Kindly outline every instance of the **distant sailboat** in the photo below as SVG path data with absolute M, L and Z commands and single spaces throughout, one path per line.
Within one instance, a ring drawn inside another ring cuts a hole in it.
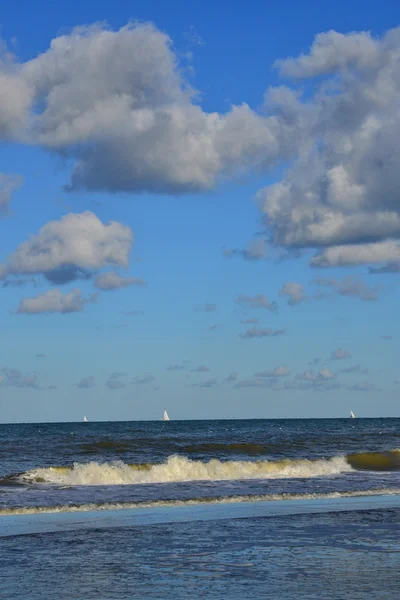
M 350 414 L 350 418 L 355 418 L 355 415 L 353 411 L 351 409 Z
M 88 422 L 88 420 L 86 416 L 84 416 L 83 421 L 84 422 Z
M 170 419 L 166 410 L 164 410 L 163 416 L 161 420 L 164 421 L 169 421 Z

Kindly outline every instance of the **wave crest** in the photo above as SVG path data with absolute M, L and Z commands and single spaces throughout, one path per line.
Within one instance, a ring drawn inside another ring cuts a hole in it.
M 227 461 L 223 462 L 215 459 L 205 462 L 191 460 L 185 457 L 171 456 L 165 463 L 149 465 L 130 465 L 120 461 L 108 463 L 91 462 L 82 464 L 77 462 L 71 467 L 53 467 L 36 469 L 23 474 L 19 478 L 26 482 L 47 483 L 63 485 L 110 485 L 143 484 L 194 481 L 208 481 L 293 478 L 318 477 L 332 475 L 353 470 L 345 457 L 336 457 L 328 459 L 312 460 L 303 459 L 297 460 L 286 459 L 277 461 Z
M 0 517 L 14 515 L 72 512 L 103 511 L 132 509 L 176 507 L 210 505 L 275 501 L 289 501 L 316 500 L 367 497 L 400 495 L 400 488 L 383 488 L 381 489 L 345 491 L 341 492 L 292 494 L 288 493 L 276 494 L 250 495 L 217 497 L 195 498 L 184 500 L 163 500 L 128 502 L 114 502 L 74 504 L 50 506 L 35 506 L 0 508 Z
M 395 449 L 383 452 L 367 452 L 347 455 L 347 462 L 355 469 L 360 470 L 387 471 L 391 471 L 400 470 L 400 449 Z

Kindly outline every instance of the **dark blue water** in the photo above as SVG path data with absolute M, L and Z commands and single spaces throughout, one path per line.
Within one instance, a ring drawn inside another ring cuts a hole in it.
M 111 599 L 140 598 L 184 599 L 195 593 L 203 599 L 313 598 L 394 599 L 398 597 L 400 565 L 400 510 L 396 505 L 400 483 L 400 419 L 347 419 L 339 420 L 288 420 L 86 423 L 0 425 L 0 598 L 40 599 L 64 598 Z M 354 502 L 339 513 L 332 512 L 327 503 Z M 279 516 L 269 509 L 277 499 L 288 510 Z M 318 499 L 322 510 L 310 509 L 310 499 Z M 76 519 L 71 530 L 59 517 Z M 35 529 L 35 519 L 43 519 L 47 527 Z M 101 528 L 94 515 L 107 515 Z M 390 497 L 393 509 L 382 501 Z M 290 505 L 296 505 L 296 514 L 290 514 Z M 166 520 L 165 510 L 175 515 Z M 149 518 L 140 520 L 144 510 Z
M 161 501 L 209 500 L 236 497 L 290 497 L 299 495 L 373 493 L 400 489 L 400 431 L 400 419 L 320 419 L 316 420 L 262 420 L 84 423 L 0 425 L 0 510 L 9 512 L 15 509 L 33 510 L 51 506 L 61 510 L 92 504 L 99 506 L 120 503 L 128 504 Z

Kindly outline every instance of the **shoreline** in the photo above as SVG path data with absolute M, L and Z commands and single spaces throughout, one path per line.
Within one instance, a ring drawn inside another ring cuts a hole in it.
M 381 510 L 400 507 L 400 495 L 388 495 L 366 496 L 301 500 L 277 500 L 229 503 L 225 504 L 211 503 L 198 505 L 136 508 L 122 508 L 115 510 L 101 510 L 12 515 L 0 515 L 0 537 L 58 532 L 86 529 L 124 528 L 169 523 L 187 522 L 284 516 L 299 514 L 314 514 L 334 512 Z

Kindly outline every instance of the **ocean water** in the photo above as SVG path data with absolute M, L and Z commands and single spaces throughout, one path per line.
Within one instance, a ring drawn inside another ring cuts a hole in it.
M 0 598 L 187 598 L 194 591 L 205 598 L 397 598 L 400 587 L 400 508 L 380 506 L 378 498 L 400 498 L 400 419 L 323 419 L 314 420 L 264 420 L 33 424 L 0 425 Z M 93 510 L 115 515 L 103 526 L 63 528 L 24 534 L 2 533 L 2 521 L 20 516 L 87 514 L 89 524 Z M 378 500 L 373 508 L 349 508 L 337 514 L 328 507 L 318 514 L 300 510 L 309 500 L 367 498 Z M 272 514 L 267 508 L 277 501 L 299 507 L 296 514 Z M 266 507 L 263 513 L 230 512 L 229 507 Z M 134 514 L 159 514 L 158 522 L 135 520 Z M 129 513 L 133 519 L 117 527 L 118 516 Z M 204 507 L 208 517 L 194 517 L 196 507 Z M 161 522 L 166 509 L 173 509 L 174 518 Z M 58 581 L 58 591 L 55 596 L 52 581 Z

